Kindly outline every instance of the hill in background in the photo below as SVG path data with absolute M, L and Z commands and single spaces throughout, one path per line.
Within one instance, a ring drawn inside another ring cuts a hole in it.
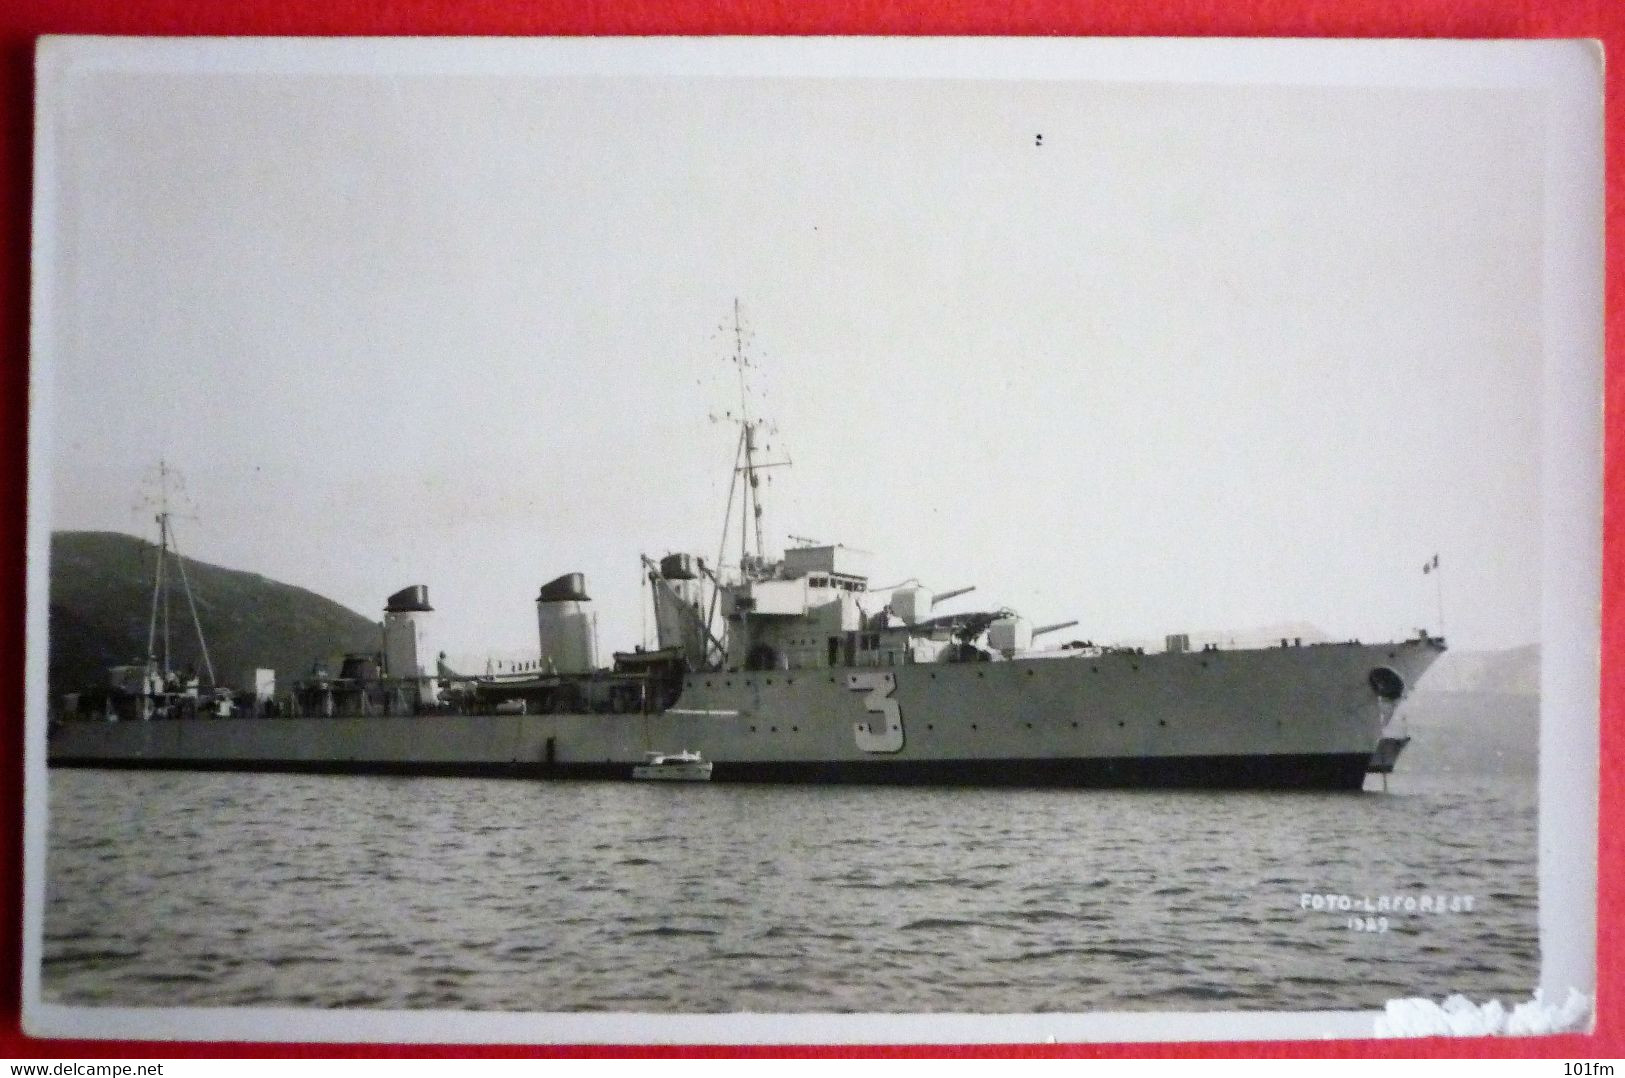
M 1537 770 L 1540 723 L 1540 645 L 1529 645 L 1500 651 L 1449 652 L 1437 661 L 1401 708 L 1413 739 L 1399 767 L 1437 772 L 1534 776 Z
M 52 534 L 49 613 L 49 684 L 52 701 L 66 693 L 103 686 L 108 666 L 142 662 L 146 652 L 157 546 L 145 540 L 114 532 L 58 532 Z M 377 623 L 313 592 L 252 574 L 189 559 L 183 561 L 216 675 L 222 684 L 241 688 L 245 672 L 256 667 L 275 669 L 279 688 L 308 673 L 314 661 L 348 651 L 377 651 L 381 643 Z M 204 669 L 184 592 L 172 560 L 170 606 L 171 667 Z
M 1450 651 L 1440 658 L 1421 680 L 1419 688 L 1429 692 L 1471 692 L 1537 696 L 1540 690 L 1540 644 L 1531 644 L 1506 650 L 1462 652 Z

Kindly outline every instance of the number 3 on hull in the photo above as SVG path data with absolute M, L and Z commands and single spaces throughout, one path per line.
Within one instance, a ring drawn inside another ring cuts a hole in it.
M 849 690 L 867 692 L 864 702 L 866 710 L 872 714 L 881 716 L 880 721 L 854 722 L 854 736 L 857 747 L 862 751 L 870 753 L 897 753 L 904 747 L 904 732 L 900 706 L 893 697 L 896 687 L 895 674 L 888 672 L 861 672 L 847 674 L 846 681 Z

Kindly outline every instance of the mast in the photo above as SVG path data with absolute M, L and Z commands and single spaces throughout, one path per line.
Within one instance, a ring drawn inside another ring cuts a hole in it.
M 160 458 L 158 473 L 157 512 L 154 519 L 159 526 L 160 534 L 149 618 L 149 632 L 147 646 L 147 663 L 149 670 L 157 667 L 160 653 L 157 648 L 160 623 L 162 628 L 161 672 L 166 683 L 171 670 L 170 583 L 167 565 L 172 552 L 178 570 L 205 672 L 211 686 L 217 683 L 196 606 L 174 530 L 174 514 L 169 499 L 171 476 L 179 483 L 180 476 Z
M 740 489 L 739 552 L 739 575 L 741 583 L 768 573 L 760 473 L 770 468 L 788 466 L 789 460 L 762 462 L 757 459 L 758 439 L 763 423 L 751 414 L 751 388 L 746 374 L 751 361 L 745 348 L 745 331 L 739 298 L 735 297 L 733 307 L 733 327 L 734 351 L 729 360 L 735 367 L 740 397 L 739 414 L 725 416 L 737 422 L 739 430 L 716 562 L 719 572 L 724 564 L 732 518 L 735 488 Z M 713 630 L 720 594 L 725 585 L 720 577 L 707 573 L 713 585 L 704 627 L 712 646 L 722 647 Z M 750 546 L 753 527 L 755 542 L 755 557 L 752 561 Z M 713 415 L 714 422 L 725 418 Z
M 159 463 L 157 503 L 158 511 L 154 519 L 160 529 L 160 541 L 156 550 L 157 555 L 149 617 L 149 631 L 146 650 L 146 660 L 149 670 L 157 667 L 159 655 L 157 648 L 161 610 L 162 640 L 162 673 L 166 678 L 170 671 L 169 654 L 169 607 L 166 574 L 169 544 L 169 522 L 168 487 L 169 473 L 166 462 L 161 458 Z
M 163 671 L 166 676 L 172 671 L 171 654 L 171 633 L 170 628 L 171 614 L 170 592 L 166 578 L 162 601 L 163 661 Z M 170 544 L 168 527 L 170 514 L 166 511 L 159 514 L 161 537 L 159 557 L 161 562 L 167 566 Z
M 740 443 L 736 451 L 735 478 L 742 474 L 745 478 L 742 490 L 740 526 L 741 573 L 749 550 L 752 527 L 754 531 L 756 561 L 759 566 L 766 563 L 764 511 L 761 495 L 760 472 L 772 468 L 788 465 L 790 461 L 757 462 L 757 437 L 763 422 L 751 416 L 750 390 L 745 371 L 752 364 L 744 348 L 744 333 L 740 303 L 737 296 L 734 301 L 734 327 L 735 352 L 731 360 L 736 368 L 740 392 Z M 731 515 L 732 487 L 727 515 Z M 726 537 L 728 518 L 725 514 L 724 533 Z
M 743 348 L 743 332 L 739 298 L 734 298 L 734 337 L 736 346 L 734 360 L 739 379 L 742 436 L 743 470 L 746 477 L 740 524 L 741 528 L 740 546 L 742 559 L 747 547 L 749 522 L 754 519 L 757 557 L 759 561 L 766 560 L 759 483 L 755 458 L 756 423 L 751 419 L 749 394 L 745 371 L 749 363 Z

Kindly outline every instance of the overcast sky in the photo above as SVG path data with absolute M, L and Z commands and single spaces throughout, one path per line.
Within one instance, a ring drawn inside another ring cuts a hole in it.
M 1537 96 L 1510 91 L 929 80 L 111 73 L 91 69 L 64 81 L 57 104 L 52 342 L 52 528 L 153 532 L 132 506 L 160 455 L 184 472 L 197 519 L 179 523 L 187 555 L 311 588 L 373 618 L 398 587 L 428 584 L 441 646 L 458 653 L 534 647 L 537 586 L 567 570 L 587 573 L 606 654 L 640 639 L 640 553 L 716 553 L 736 432 L 707 416 L 738 406 L 728 326 L 737 296 L 751 329 L 759 409 L 777 422 L 766 518 L 770 546 L 793 534 L 872 550 L 872 582 L 979 587 L 953 609 L 1011 605 L 1039 622 L 1080 619 L 1075 635 L 1104 641 L 1305 621 L 1336 637 L 1380 638 L 1440 627 L 1425 559 L 1440 554 L 1450 642 L 1472 650 L 1538 640 L 1543 116 Z

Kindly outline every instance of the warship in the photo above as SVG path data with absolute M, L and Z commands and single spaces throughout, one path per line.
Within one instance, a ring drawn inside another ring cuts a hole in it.
M 1170 633 L 1160 650 L 1073 640 L 1046 647 L 1039 641 L 1077 623 L 1035 626 L 1007 607 L 952 613 L 940 609 L 973 588 L 933 591 L 912 580 L 886 588 L 871 587 L 863 551 L 803 540 L 769 557 L 762 520 L 763 424 L 742 407 L 723 535 L 730 536 L 738 492 L 738 559 L 726 563 L 686 551 L 642 558 L 658 643 L 599 659 L 596 619 L 582 573 L 565 573 L 541 586 L 536 602 L 538 657 L 517 671 L 472 674 L 454 669 L 431 646 L 434 611 L 425 584 L 400 589 L 384 605 L 379 653 L 348 656 L 335 674 L 321 668 L 277 695 L 265 671 L 243 692 L 209 691 L 160 667 L 151 640 L 146 667 L 117 668 L 102 712 L 51 723 L 47 757 L 51 766 L 494 776 L 630 780 L 656 758 L 704 760 L 710 782 L 763 782 L 1363 789 L 1367 773 L 1390 773 L 1409 739 L 1395 729 L 1396 708 L 1447 646 L 1439 635 L 1382 643 L 1279 641 L 1268 646 L 1235 647 Z

